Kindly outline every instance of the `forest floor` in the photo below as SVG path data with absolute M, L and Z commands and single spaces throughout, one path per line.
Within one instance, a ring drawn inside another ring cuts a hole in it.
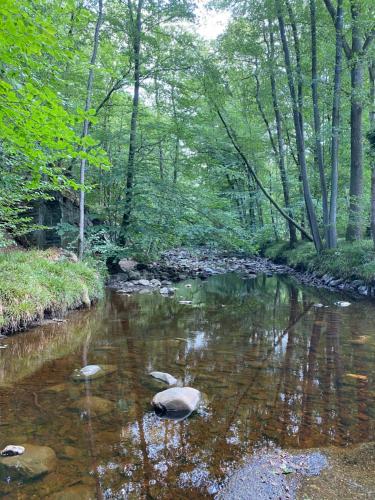
M 69 310 L 81 307 L 89 307 L 91 303 L 101 297 L 103 290 L 103 284 L 104 280 L 96 270 L 84 263 L 79 263 L 73 253 L 57 249 L 51 249 L 46 251 L 25 251 L 19 250 L 0 253 L 0 333 L 7 334 L 38 324 L 45 319 L 52 321 L 62 317 Z

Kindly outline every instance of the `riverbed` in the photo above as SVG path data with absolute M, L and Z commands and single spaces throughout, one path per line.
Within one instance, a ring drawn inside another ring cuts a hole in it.
M 259 454 L 331 447 L 343 448 L 375 440 L 375 308 L 373 302 L 304 286 L 285 276 L 261 276 L 247 278 L 233 272 L 205 279 L 180 282 L 173 296 L 163 296 L 158 291 L 129 295 L 108 291 L 106 298 L 90 310 L 71 313 L 65 322 L 54 322 L 0 341 L 0 400 L 0 445 L 29 443 L 51 447 L 56 453 L 57 465 L 54 471 L 32 482 L 2 480 L 0 494 L 8 498 L 155 498 L 159 499 L 212 498 L 219 494 L 239 467 Z M 168 372 L 178 379 L 180 384 L 197 388 L 204 394 L 205 404 L 188 419 L 181 421 L 162 419 L 154 414 L 150 402 L 155 393 L 166 388 L 165 384 L 151 378 L 148 373 L 154 370 Z M 106 377 L 83 384 L 72 381 L 72 372 L 86 364 L 112 365 L 117 369 Z M 96 416 L 77 411 L 77 401 L 85 397 L 99 397 L 110 402 L 109 410 Z

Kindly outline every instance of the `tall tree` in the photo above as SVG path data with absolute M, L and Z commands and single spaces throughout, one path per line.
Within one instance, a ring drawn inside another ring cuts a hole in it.
M 82 137 L 84 146 L 83 147 L 84 152 L 86 152 L 85 140 L 89 133 L 89 128 L 90 120 L 87 115 L 91 107 L 91 103 L 93 90 L 94 72 L 99 44 L 100 29 L 103 21 L 103 0 L 98 0 L 98 13 L 95 27 L 92 52 L 89 69 L 86 91 L 85 111 L 86 115 L 83 126 Z M 80 169 L 80 183 L 81 187 L 80 192 L 80 208 L 79 231 L 79 258 L 82 259 L 84 254 L 85 234 L 85 185 L 86 161 L 86 156 L 83 156 L 81 160 Z
M 340 109 L 341 87 L 342 59 L 342 40 L 343 18 L 343 0 L 338 0 L 337 5 L 336 21 L 335 25 L 336 33 L 336 52 L 334 78 L 333 100 L 332 117 L 332 130 L 331 153 L 331 192 L 329 218 L 328 243 L 328 248 L 336 248 L 337 244 L 337 230 L 336 226 L 337 210 L 338 180 L 339 147 L 340 127 Z
M 133 0 L 128 0 L 128 7 L 130 19 L 131 38 L 132 44 L 134 70 L 133 77 L 133 94 L 131 120 L 130 124 L 129 145 L 126 179 L 125 207 L 121 226 L 119 242 L 126 243 L 126 233 L 129 226 L 132 211 L 133 193 L 134 174 L 136 155 L 137 134 L 141 71 L 141 47 L 142 25 L 142 12 L 144 0 L 138 0 L 136 7 L 135 6 Z
M 375 29 L 373 28 L 363 36 L 363 29 L 361 25 L 361 7 L 365 4 L 358 0 L 350 0 L 351 28 L 351 46 L 343 37 L 343 46 L 345 54 L 350 66 L 351 82 L 351 110 L 350 114 L 351 142 L 350 187 L 349 216 L 346 236 L 348 240 L 357 240 L 361 238 L 362 234 L 362 207 L 363 185 L 363 128 L 362 124 L 363 112 L 363 71 L 364 57 L 368 51 L 375 37 Z M 324 0 L 327 9 L 333 21 L 335 22 L 336 16 L 336 11 L 331 0 Z
M 311 194 L 309 182 L 308 178 L 304 137 L 303 130 L 303 118 L 295 88 L 292 65 L 291 60 L 289 46 L 286 34 L 284 19 L 280 0 L 275 0 L 275 5 L 279 26 L 280 36 L 284 53 L 285 67 L 288 79 L 288 83 L 293 109 L 293 118 L 296 137 L 298 160 L 300 168 L 304 194 L 307 215 L 315 247 L 319 252 L 322 248 L 322 244 L 320 235 L 314 206 Z
M 327 187 L 326 179 L 325 175 L 324 156 L 322 137 L 321 122 L 319 106 L 318 75 L 317 35 L 316 8 L 316 0 L 310 0 L 310 13 L 311 35 L 311 79 L 312 97 L 314 124 L 315 150 L 315 157 L 319 173 L 323 215 L 323 221 L 326 243 L 328 240 L 328 233 L 329 213 Z

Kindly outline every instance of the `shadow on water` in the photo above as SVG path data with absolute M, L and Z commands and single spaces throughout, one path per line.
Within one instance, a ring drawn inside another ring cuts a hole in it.
M 69 498 L 84 498 L 90 494 L 98 498 L 206 498 L 216 493 L 221 482 L 243 457 L 257 450 L 277 446 L 284 448 L 310 448 L 331 445 L 341 446 L 374 440 L 375 309 L 373 304 L 364 300 L 353 302 L 350 307 L 340 308 L 334 304 L 341 296 L 300 286 L 287 278 L 262 276 L 245 281 L 233 273 L 191 283 L 192 287 L 179 286 L 175 297 L 166 298 L 157 293 L 128 296 L 112 293 L 92 311 L 72 314 L 67 323 L 42 327 L 2 341 L 7 347 L 0 351 L 0 445 L 30 443 L 50 446 L 56 451 L 58 462 L 57 470 L 32 483 L 0 483 L 0 495 L 21 498 L 42 498 L 64 490 Z M 160 418 L 152 411 L 150 402 L 154 394 L 167 386 L 147 374 L 152 370 L 168 371 L 183 383 L 201 390 L 205 395 L 208 404 L 186 420 L 176 421 Z M 85 364 L 117 365 L 116 373 L 81 385 L 70 380 L 73 370 Z M 74 409 L 81 399 L 93 397 L 110 402 L 112 411 L 82 414 Z M 329 307 L 316 308 L 316 302 Z M 192 304 L 179 304 L 182 299 Z

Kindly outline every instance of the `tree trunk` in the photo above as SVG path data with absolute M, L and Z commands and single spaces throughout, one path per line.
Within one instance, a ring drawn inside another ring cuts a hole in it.
M 323 221 L 325 232 L 326 243 L 328 240 L 328 222 L 329 218 L 328 207 L 328 201 L 327 188 L 325 174 L 323 148 L 322 141 L 321 124 L 319 106 L 318 81 L 317 54 L 316 16 L 316 0 L 310 0 L 311 37 L 311 63 L 312 69 L 311 71 L 312 79 L 311 85 L 312 91 L 314 123 L 315 147 L 315 157 L 319 173 L 322 199 Z
M 94 68 L 96 61 L 99 43 L 99 35 L 103 17 L 103 4 L 102 0 L 98 0 L 98 15 L 95 28 L 93 47 L 87 84 L 86 93 L 85 112 L 88 112 L 91 106 L 91 102 L 94 76 Z M 79 258 L 82 259 L 84 254 L 85 238 L 84 232 L 85 226 L 85 192 L 84 188 L 85 182 L 86 162 L 86 158 L 82 158 L 80 166 L 80 182 L 81 186 L 80 193 L 80 207 L 79 230 Z M 83 141 L 88 135 L 89 131 L 89 121 L 86 117 L 83 126 L 82 137 Z M 83 146 L 83 152 L 87 149 Z
M 289 87 L 293 109 L 293 117 L 296 136 L 297 151 L 301 174 L 306 208 L 309 224 L 315 247 L 318 252 L 322 250 L 322 244 L 310 189 L 308 178 L 303 131 L 302 114 L 300 113 L 294 83 L 288 43 L 286 36 L 284 21 L 281 9 L 280 0 L 275 0 L 277 15 L 285 62 L 285 67 L 287 74 Z
M 144 0 L 138 0 L 136 12 L 136 19 L 134 20 L 132 0 L 128 0 L 128 4 L 132 28 L 133 55 L 134 63 L 134 83 L 131 120 L 130 127 L 129 146 L 126 181 L 125 208 L 120 231 L 119 240 L 119 244 L 125 244 L 127 230 L 129 226 L 132 211 L 133 197 L 133 193 L 134 173 L 136 154 L 137 128 L 138 122 L 139 98 L 140 84 L 140 67 L 142 20 L 142 11 Z
M 271 89 L 273 106 L 276 124 L 278 151 L 278 163 L 284 198 L 284 202 L 290 216 L 293 217 L 290 200 L 290 190 L 285 163 L 284 141 L 282 131 L 282 120 L 278 102 L 276 83 L 274 68 L 275 51 L 274 48 L 274 37 L 271 25 L 270 26 L 270 57 L 271 61 L 270 76 Z M 296 231 L 294 225 L 288 222 L 290 246 L 294 245 L 297 241 Z
M 333 98 L 332 119 L 331 160 L 331 192 L 329 216 L 328 248 L 337 248 L 337 229 L 336 225 L 337 207 L 338 185 L 339 140 L 340 136 L 340 109 L 341 87 L 342 61 L 342 40 L 343 18 L 343 0 L 338 0 L 337 4 L 336 23 L 336 50 L 335 63 L 334 86 Z
M 369 66 L 370 93 L 370 110 L 369 114 L 370 130 L 375 141 L 375 60 L 373 60 Z M 371 230 L 374 247 L 375 250 L 375 144 L 371 144 L 371 149 L 370 153 L 371 161 L 371 224 Z
M 357 0 L 351 0 L 351 6 L 352 28 L 352 42 L 350 62 L 351 64 L 351 111 L 350 115 L 351 131 L 351 155 L 349 216 L 346 236 L 349 241 L 360 239 L 362 235 L 361 218 L 362 209 L 363 179 L 363 158 L 362 135 L 362 114 L 363 108 L 361 95 L 363 84 L 362 38 L 359 23 L 359 4 Z

